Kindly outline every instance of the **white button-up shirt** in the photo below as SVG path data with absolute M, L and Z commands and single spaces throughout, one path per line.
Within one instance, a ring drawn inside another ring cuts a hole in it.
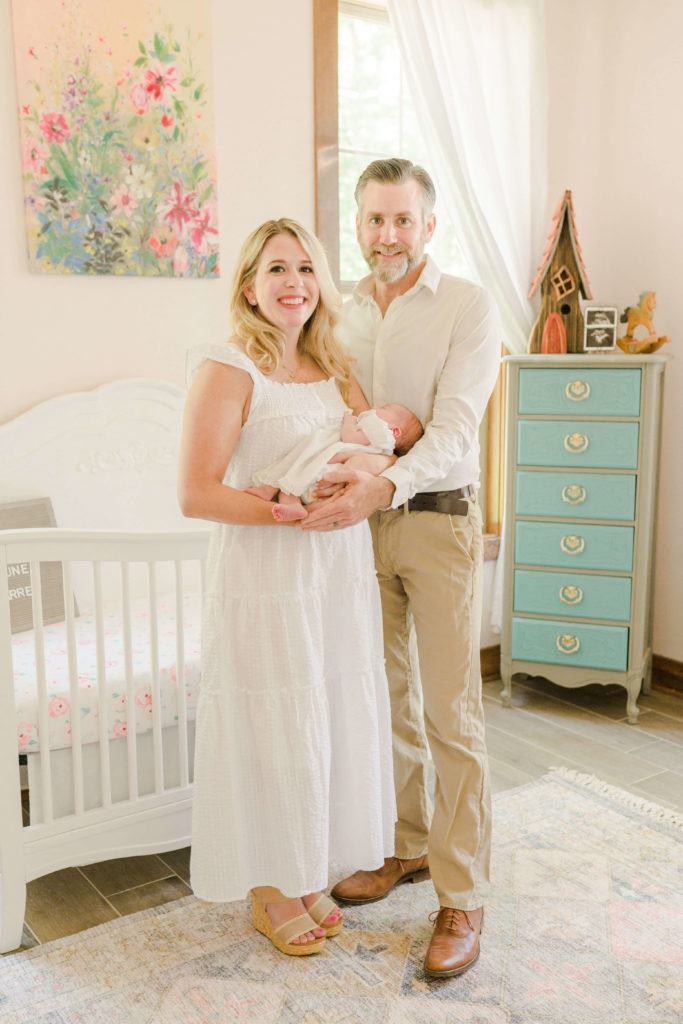
M 382 474 L 396 484 L 392 505 L 395 509 L 419 491 L 451 490 L 478 483 L 480 476 L 478 430 L 497 377 L 501 347 L 501 330 L 497 309 L 488 292 L 473 283 L 441 273 L 429 255 L 417 283 L 405 293 L 393 299 L 383 317 L 374 297 L 374 279 L 371 275 L 360 282 L 349 301 L 344 306 L 339 335 L 355 359 L 352 370 L 372 406 L 398 402 L 412 410 L 426 428 L 424 434 L 411 450 Z

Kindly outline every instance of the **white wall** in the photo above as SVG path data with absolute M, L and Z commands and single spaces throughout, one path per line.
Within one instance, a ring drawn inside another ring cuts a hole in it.
M 214 0 L 214 44 L 222 278 L 212 281 L 29 275 L 26 266 L 9 0 L 3 0 L 0 15 L 0 147 L 0 192 L 5 200 L 0 272 L 2 311 L 2 369 L 0 373 L 0 422 L 43 399 L 124 376 L 159 376 L 182 384 L 185 348 L 191 343 L 224 338 L 230 267 L 240 242 L 250 229 L 267 217 L 289 214 L 314 226 L 312 2 L 308 0 L 258 0 L 256 5 L 230 0 Z M 550 91 L 550 196 L 553 206 L 567 187 L 573 188 L 580 239 L 596 302 L 626 307 L 647 287 L 658 290 L 657 329 L 673 336 L 673 359 L 667 371 L 655 604 L 655 651 L 683 661 L 683 542 L 677 519 L 683 504 L 683 461 L 676 451 L 683 441 L 677 397 L 683 386 L 683 291 L 678 264 L 683 228 L 680 176 L 683 165 L 683 139 L 678 112 L 683 86 L 680 40 L 683 36 L 683 4 L 676 0 L 547 0 Z
M 596 304 L 615 305 L 621 309 L 636 302 L 642 290 L 656 290 L 658 305 L 653 318 L 658 332 L 673 337 L 666 350 L 672 357 L 666 370 L 655 589 L 654 652 L 683 661 L 683 532 L 679 524 L 683 501 L 683 419 L 680 396 L 683 391 L 683 293 L 681 255 L 683 240 L 683 133 L 681 129 L 683 2 L 674 0 L 546 0 L 550 93 L 550 200 L 554 206 L 567 187 L 573 191 L 579 238 Z
M 0 14 L 0 191 L 4 199 L 0 273 L 1 311 L 0 423 L 46 398 L 68 391 L 91 387 L 117 377 L 156 376 L 183 384 L 185 348 L 204 340 L 222 340 L 227 330 L 227 299 L 233 258 L 246 234 L 267 217 L 289 215 L 314 228 L 314 201 L 312 3 L 308 0 L 257 0 L 256 5 L 233 0 L 213 0 L 213 20 L 221 275 L 217 281 L 28 274 L 26 258 L 11 27 L 10 0 L 2 0 Z

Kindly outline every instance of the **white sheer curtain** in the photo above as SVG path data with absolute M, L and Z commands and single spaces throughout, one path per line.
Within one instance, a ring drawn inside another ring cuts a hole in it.
M 423 131 L 441 201 L 455 228 L 459 243 L 473 274 L 495 297 L 501 314 L 505 344 L 510 352 L 523 352 L 535 316 L 527 294 L 543 249 L 547 183 L 547 96 L 543 0 L 388 0 L 389 16 L 398 41 L 409 87 Z

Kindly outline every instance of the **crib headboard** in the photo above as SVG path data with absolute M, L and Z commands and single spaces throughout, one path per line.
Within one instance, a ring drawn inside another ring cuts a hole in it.
M 48 496 L 52 501 L 58 527 L 87 529 L 151 531 L 197 529 L 198 522 L 185 519 L 179 510 L 176 495 L 176 473 L 181 420 L 185 390 L 163 380 L 136 378 L 111 382 L 89 391 L 66 394 L 46 401 L 0 427 L 0 503 Z

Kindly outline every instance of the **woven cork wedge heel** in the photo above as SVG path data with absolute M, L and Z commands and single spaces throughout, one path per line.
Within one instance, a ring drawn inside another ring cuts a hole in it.
M 255 929 L 268 938 L 277 949 L 287 955 L 297 956 L 308 955 L 319 952 L 324 948 L 326 936 L 314 941 L 294 945 L 291 940 L 310 931 L 314 931 L 318 926 L 307 912 L 275 928 L 266 910 L 266 902 L 283 902 L 287 899 L 280 891 L 270 887 L 260 887 L 258 893 L 253 888 L 250 892 L 252 907 L 252 921 Z

